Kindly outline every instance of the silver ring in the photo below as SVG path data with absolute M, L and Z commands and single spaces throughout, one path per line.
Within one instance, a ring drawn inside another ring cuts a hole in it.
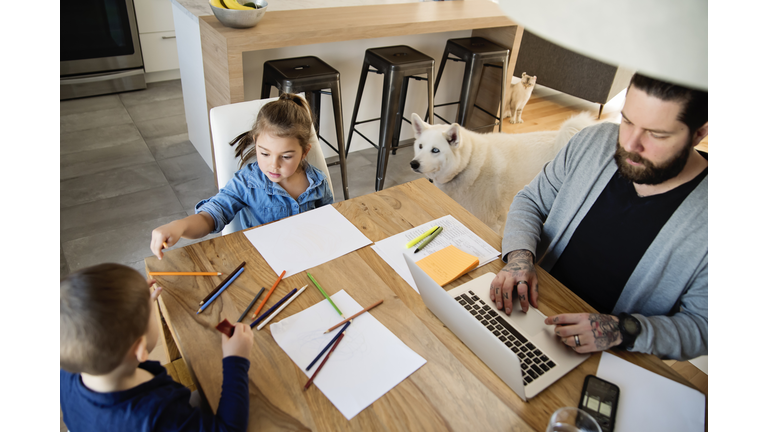
M 514 285 L 517 286 L 520 284 L 525 283 L 527 286 L 528 284 L 528 282 L 526 281 L 519 281 Z
M 576 346 L 579 347 L 581 345 L 580 342 L 579 337 L 578 335 L 574 335 L 574 338 Z

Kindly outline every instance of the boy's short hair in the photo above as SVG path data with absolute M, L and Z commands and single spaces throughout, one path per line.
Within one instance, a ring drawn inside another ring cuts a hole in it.
M 93 375 L 101 375 L 111 372 L 120 365 L 131 347 L 148 329 L 150 309 L 150 292 L 145 278 L 136 270 L 120 264 L 101 264 L 73 272 L 61 280 L 60 287 L 60 367 L 72 373 L 85 373 Z

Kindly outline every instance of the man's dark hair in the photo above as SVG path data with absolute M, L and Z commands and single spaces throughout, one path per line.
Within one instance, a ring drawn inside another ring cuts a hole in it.
M 692 89 L 651 78 L 638 73 L 635 73 L 631 80 L 630 85 L 650 95 L 665 101 L 673 101 L 681 103 L 681 109 L 678 119 L 688 127 L 691 135 L 708 121 L 708 92 Z

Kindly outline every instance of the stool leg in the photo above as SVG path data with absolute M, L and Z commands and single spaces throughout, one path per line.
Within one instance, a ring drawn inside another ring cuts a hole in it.
M 321 107 L 320 100 L 320 91 L 305 91 L 305 96 L 310 108 L 312 114 L 312 118 L 318 137 L 320 136 L 320 130 L 319 128 Z
M 404 107 L 406 99 L 407 91 L 410 79 L 409 77 L 404 77 L 402 87 L 399 98 L 398 111 L 395 117 L 395 121 L 393 126 L 392 155 L 396 155 L 397 148 L 399 147 L 399 139 L 402 127 L 402 119 L 404 115 Z
M 428 90 L 428 109 L 427 120 L 430 124 L 434 124 L 434 97 L 436 93 L 436 84 L 434 77 L 434 61 L 432 66 L 427 74 Z
M 443 55 L 438 71 L 436 79 L 434 81 L 434 91 L 430 93 L 433 99 L 436 95 L 441 77 L 443 73 L 445 65 L 447 61 L 449 54 L 448 49 L 445 49 Z M 433 118 L 428 107 L 428 111 L 425 117 L 430 124 L 434 124 Z M 430 102 L 429 107 L 433 108 L 434 104 Z M 433 67 L 432 73 L 434 73 L 434 69 Z
M 368 61 L 364 59 L 363 65 L 362 69 L 356 97 L 352 116 L 350 124 L 350 129 L 346 146 L 345 155 L 349 156 L 348 155 L 349 149 L 351 145 L 353 135 L 359 108 L 364 88 L 368 73 L 368 70 L 370 66 Z
M 501 87 L 499 107 L 498 113 L 499 127 L 499 132 L 502 132 L 503 117 L 504 109 L 504 102 L 506 99 L 507 77 L 508 59 L 508 55 L 504 57 L 502 65 L 502 74 Z
M 462 126 L 465 126 L 474 110 L 483 70 L 482 65 L 478 65 L 474 59 L 466 62 L 459 107 L 457 118 L 457 123 Z
M 379 134 L 379 147 L 375 190 L 379 191 L 383 189 L 389 154 L 392 144 L 395 126 L 395 122 L 398 121 L 396 114 L 399 106 L 397 99 L 401 94 L 402 85 L 405 78 L 387 71 L 385 73 L 382 99 L 381 118 Z
M 270 97 L 271 87 L 272 87 L 271 83 L 265 80 L 262 81 L 261 99 L 266 99 Z
M 346 159 L 344 141 L 342 108 L 340 80 L 338 78 L 335 84 L 331 88 L 331 92 L 334 116 L 336 128 L 337 146 L 339 157 L 339 161 L 344 199 L 349 199 Z

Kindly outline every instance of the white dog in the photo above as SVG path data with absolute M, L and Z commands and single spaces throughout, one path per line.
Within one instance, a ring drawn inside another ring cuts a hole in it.
M 509 207 L 515 195 L 538 174 L 546 162 L 550 161 L 572 136 L 585 127 L 596 123 L 588 112 L 584 112 L 565 121 L 559 131 L 548 131 L 512 134 L 500 133 L 479 134 L 468 130 L 456 124 L 448 125 L 428 125 L 415 112 L 411 118 L 415 136 L 414 157 L 410 163 L 412 169 L 433 181 L 435 185 L 502 236 Z

